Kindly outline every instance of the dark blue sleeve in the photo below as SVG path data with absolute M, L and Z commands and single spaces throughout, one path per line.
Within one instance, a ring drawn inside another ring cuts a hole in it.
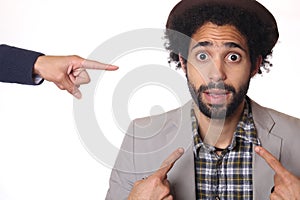
M 24 49 L 14 47 L 6 45 L 0 45 L 0 82 L 18 83 L 22 84 L 35 85 L 33 78 L 33 70 L 34 64 L 39 56 L 43 55 L 45 54 Z

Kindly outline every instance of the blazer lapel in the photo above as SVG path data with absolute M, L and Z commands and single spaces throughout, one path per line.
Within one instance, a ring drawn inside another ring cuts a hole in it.
M 185 153 L 178 163 L 176 163 L 174 167 L 168 175 L 172 188 L 171 188 L 174 199 L 179 200 L 192 200 L 196 199 L 195 188 L 195 177 L 194 164 L 194 160 L 193 151 L 191 147 L 187 149 L 186 148 Z
M 172 186 L 171 190 L 176 200 L 196 199 L 195 191 L 195 174 L 194 163 L 193 144 L 191 136 L 192 131 L 191 127 L 190 110 L 191 106 L 183 106 L 183 108 L 178 127 L 178 136 L 175 141 L 176 147 L 184 147 L 185 151 L 184 155 L 176 162 L 172 170 L 169 172 L 168 177 Z M 272 129 L 275 123 L 271 116 L 266 112 L 264 108 L 252 101 L 252 108 L 253 116 L 259 139 L 263 147 L 267 149 L 274 156 L 278 159 L 280 158 L 280 151 L 282 143 L 282 139 L 272 133 Z M 262 158 L 256 154 L 253 149 L 253 177 L 254 199 L 268 199 L 272 188 L 274 185 L 274 172 Z
M 252 101 L 252 107 L 253 117 L 257 131 L 258 137 L 260 141 L 262 146 L 267 149 L 270 153 L 278 159 L 280 158 L 280 151 L 281 147 L 282 139 L 275 135 L 271 132 L 273 127 L 275 123 L 271 116 L 264 110 L 265 109 Z M 265 160 L 255 153 L 253 147 L 253 181 L 254 195 L 254 199 L 268 199 L 271 192 L 271 189 L 274 185 L 274 172 L 268 165 Z
M 178 119 L 177 123 L 178 131 L 176 139 L 173 138 L 173 144 L 170 146 L 180 147 L 184 147 L 185 151 L 184 155 L 176 162 L 174 166 L 168 174 L 168 178 L 172 186 L 171 190 L 173 195 L 174 195 L 174 199 L 179 200 L 191 200 L 196 199 L 195 188 L 195 177 L 194 160 L 193 145 L 192 126 L 190 114 L 191 114 L 191 101 L 181 108 L 181 115 Z

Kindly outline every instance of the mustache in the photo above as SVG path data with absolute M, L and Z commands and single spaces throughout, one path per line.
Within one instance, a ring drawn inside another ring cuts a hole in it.
M 198 93 L 199 94 L 207 90 L 217 89 L 221 90 L 225 90 L 233 93 L 234 95 L 236 92 L 236 91 L 234 87 L 230 85 L 226 84 L 222 82 L 216 82 L 218 83 L 211 82 L 209 83 L 207 84 L 209 85 L 201 85 L 197 91 Z

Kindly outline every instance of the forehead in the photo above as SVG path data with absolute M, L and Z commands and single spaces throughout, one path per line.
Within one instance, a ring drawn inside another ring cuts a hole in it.
M 191 46 L 193 43 L 204 42 L 208 42 L 212 44 L 217 46 L 221 46 L 225 44 L 225 43 L 232 42 L 241 45 L 243 48 L 248 49 L 247 42 L 246 38 L 240 32 L 237 28 L 231 25 L 225 25 L 219 26 L 210 22 L 206 23 L 202 26 L 198 28 L 196 32 L 192 35 L 192 39 Z

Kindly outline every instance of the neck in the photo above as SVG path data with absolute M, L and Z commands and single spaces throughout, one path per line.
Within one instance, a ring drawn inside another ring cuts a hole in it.
M 223 119 L 212 119 L 207 117 L 202 113 L 199 110 L 197 106 L 194 107 L 196 118 L 197 118 L 199 127 L 200 135 L 203 141 L 207 144 L 220 148 L 225 148 L 229 146 L 232 140 L 234 132 L 243 112 L 244 106 L 244 101 L 243 101 L 232 115 Z

